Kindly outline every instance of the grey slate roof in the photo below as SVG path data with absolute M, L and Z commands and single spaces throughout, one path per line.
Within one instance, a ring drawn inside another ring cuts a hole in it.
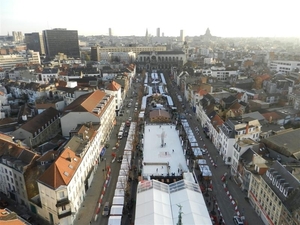
M 288 196 L 294 190 L 300 186 L 299 180 L 298 180 L 281 164 L 277 161 L 275 161 L 271 167 L 269 169 L 263 176 L 262 174 L 262 178 L 269 186 L 279 198 L 283 203 L 287 198 L 284 195 L 282 191 L 276 186 L 276 182 L 275 183 L 268 177 L 268 173 L 272 174 L 272 177 L 274 177 L 275 181 L 277 181 L 287 190 L 289 189 L 288 194 L 289 192 Z

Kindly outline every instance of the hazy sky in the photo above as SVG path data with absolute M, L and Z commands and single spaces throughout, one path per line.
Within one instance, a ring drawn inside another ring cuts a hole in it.
M 273 37 L 286 37 L 295 36 L 300 37 L 298 10 L 299 0 L 293 0 L 277 1 L 255 0 L 248 1 L 242 0 L 205 0 L 207 1 L 193 0 L 176 1 L 170 0 L 153 0 L 149 1 L 137 0 L 86 0 L 82 1 L 56 0 L 45 1 L 41 0 L 0 0 L 0 34 L 5 35 L 14 31 L 22 31 L 23 33 L 36 32 L 40 32 L 45 29 L 60 28 L 74 29 L 78 31 L 80 35 L 108 35 L 108 28 L 112 28 L 114 35 L 129 35 L 144 36 L 148 27 L 149 34 L 156 35 L 156 28 L 160 27 L 161 33 L 164 32 L 165 36 L 179 36 L 181 28 L 187 36 L 198 36 L 204 34 L 207 27 L 209 27 L 212 35 L 223 37 L 260 37 L 264 36 Z

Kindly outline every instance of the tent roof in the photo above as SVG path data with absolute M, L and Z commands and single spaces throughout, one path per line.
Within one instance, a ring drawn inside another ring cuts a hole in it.
M 171 224 L 175 225 L 178 221 L 179 209 L 178 205 L 182 205 L 182 218 L 183 224 L 199 224 L 199 222 L 203 225 L 212 225 L 211 219 L 207 210 L 204 198 L 199 187 L 196 183 L 185 180 L 181 180 L 170 185 L 154 180 L 139 182 L 136 206 L 136 213 L 135 224 L 140 224 L 144 225 L 151 224 Z

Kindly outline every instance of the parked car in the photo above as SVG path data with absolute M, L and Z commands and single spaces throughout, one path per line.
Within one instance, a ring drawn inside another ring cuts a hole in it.
M 233 219 L 235 225 L 244 225 L 244 223 L 242 219 L 238 216 L 234 216 Z
M 103 213 L 102 212 L 103 216 L 108 216 L 109 214 L 110 207 L 109 206 L 109 202 L 107 202 L 104 204 Z
M 121 163 L 123 159 L 123 156 L 119 156 L 117 160 L 117 162 Z

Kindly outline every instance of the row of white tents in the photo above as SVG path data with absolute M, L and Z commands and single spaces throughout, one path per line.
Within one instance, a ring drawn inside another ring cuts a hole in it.
M 127 187 L 128 175 L 130 169 L 130 165 L 132 154 L 133 146 L 137 124 L 136 122 L 131 122 L 125 147 L 122 160 L 118 178 L 112 204 L 110 211 L 110 217 L 109 215 L 108 225 L 121 225 L 122 219 L 123 210 L 125 198 L 125 191 Z

